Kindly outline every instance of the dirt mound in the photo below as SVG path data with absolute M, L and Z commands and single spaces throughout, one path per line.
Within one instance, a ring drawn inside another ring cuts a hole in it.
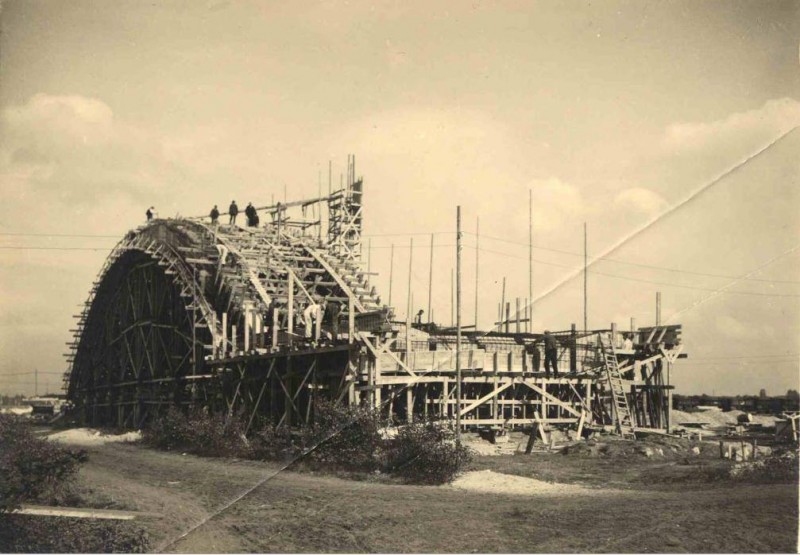
M 606 493 L 610 490 L 592 489 L 577 485 L 547 482 L 530 478 L 499 473 L 489 470 L 467 472 L 458 478 L 451 484 L 443 487 L 485 493 L 537 496 L 556 495 L 587 495 L 601 493 Z
M 710 443 L 699 442 L 686 439 L 667 436 L 648 436 L 643 439 L 635 441 L 612 438 L 600 440 L 590 440 L 569 445 L 560 450 L 561 454 L 567 456 L 617 458 L 664 458 L 671 459 L 676 458 L 706 456 L 718 456 L 718 447 Z

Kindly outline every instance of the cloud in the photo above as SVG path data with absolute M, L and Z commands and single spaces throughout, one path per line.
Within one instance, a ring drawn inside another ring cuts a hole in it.
M 578 188 L 555 177 L 544 180 L 538 180 L 532 183 L 534 209 L 535 213 L 534 222 L 534 228 L 541 231 L 553 231 L 570 224 L 577 226 L 577 223 L 582 221 L 589 212 L 581 192 Z M 542 208 L 537 210 L 537 206 Z
M 733 317 L 722 313 L 715 318 L 715 322 L 716 328 L 721 334 L 727 338 L 738 339 L 743 339 L 752 335 L 753 330 L 749 328 Z
M 0 181 L 6 193 L 32 201 L 49 202 L 56 198 L 74 205 L 95 203 L 99 198 L 122 195 L 127 198 L 142 199 L 163 183 L 169 172 L 162 155 L 159 141 L 136 127 L 117 120 L 110 106 L 98 99 L 74 95 L 58 96 L 37 93 L 25 103 L 8 107 L 0 115 L 2 142 L 0 157 Z
M 638 187 L 621 190 L 615 197 L 614 202 L 615 207 L 627 212 L 631 212 L 637 215 L 644 215 L 648 217 L 653 217 L 664 211 L 668 205 L 667 201 L 659 194 L 651 190 Z
M 666 128 L 663 138 L 663 145 L 666 149 L 674 151 L 694 151 L 707 148 L 723 148 L 747 151 L 769 140 L 773 139 L 800 124 L 800 102 L 789 98 L 769 100 L 760 108 L 744 112 L 734 113 L 723 119 L 708 123 L 696 122 L 680 122 L 671 124 Z

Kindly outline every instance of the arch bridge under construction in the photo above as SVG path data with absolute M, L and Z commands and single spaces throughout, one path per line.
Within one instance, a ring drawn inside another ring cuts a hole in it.
M 583 428 L 605 427 L 630 438 L 639 429 L 670 430 L 670 368 L 682 350 L 679 325 L 645 327 L 620 333 L 614 326 L 599 330 L 554 332 L 561 375 L 550 378 L 540 367 L 542 337 L 508 316 L 492 330 L 462 332 L 461 352 L 456 352 L 456 329 L 395 321 L 393 308 L 383 303 L 362 263 L 363 182 L 350 165 L 345 185 L 323 197 L 257 208 L 267 222 L 257 227 L 205 223 L 208 218 L 156 219 L 127 233 L 113 249 L 99 273 L 73 333 L 64 386 L 77 414 L 86 424 L 138 427 L 173 405 L 206 407 L 211 411 L 242 412 L 249 425 L 264 420 L 280 426 L 300 426 L 313 420 L 315 404 L 322 399 L 371 406 L 398 424 L 423 417 L 460 417 L 463 428 L 566 427 L 580 433 Z M 461 368 L 460 399 L 457 386 L 456 356 Z M 334 309 L 315 308 L 322 298 Z

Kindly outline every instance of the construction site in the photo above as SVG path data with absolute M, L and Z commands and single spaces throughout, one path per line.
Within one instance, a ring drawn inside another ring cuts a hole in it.
M 83 310 L 76 318 L 64 387 L 82 424 L 138 429 L 171 406 L 201 406 L 212 412 L 244 413 L 249 425 L 258 420 L 289 428 L 311 423 L 318 400 L 371 407 L 392 424 L 435 418 L 454 420 L 462 431 L 502 433 L 512 430 L 534 430 L 544 439 L 547 430 L 568 430 L 580 439 L 586 430 L 601 430 L 632 439 L 637 432 L 669 433 L 672 426 L 670 369 L 684 354 L 680 325 L 657 325 L 620 330 L 613 322 L 607 329 L 535 330 L 532 325 L 534 308 L 529 299 L 499 300 L 496 327 L 486 330 L 444 326 L 412 316 L 411 292 L 403 311 L 390 306 L 372 284 L 373 275 L 366 269 L 362 225 L 369 195 L 363 179 L 356 176 L 355 157 L 350 157 L 344 186 L 319 197 L 258 207 L 265 223 L 259 226 L 227 224 L 203 218 L 155 219 L 127 233 L 113 249 L 99 273 Z

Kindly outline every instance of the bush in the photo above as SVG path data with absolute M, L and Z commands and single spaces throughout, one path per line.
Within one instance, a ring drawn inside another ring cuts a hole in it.
M 320 401 L 315 407 L 312 424 L 297 431 L 291 431 L 286 428 L 277 428 L 270 424 L 261 425 L 250 437 L 252 457 L 258 459 L 280 460 L 286 462 L 293 461 L 308 451 L 299 461 L 314 468 L 325 468 L 353 471 L 368 471 L 380 467 L 377 458 L 381 443 L 379 416 L 372 410 L 361 407 L 338 405 L 328 401 Z
M 304 430 L 303 445 L 305 449 L 312 449 L 306 456 L 306 461 L 316 466 L 324 466 L 356 471 L 371 471 L 379 466 L 377 455 L 382 442 L 380 431 L 381 425 L 379 414 L 371 409 L 358 406 L 347 406 L 326 401 L 318 403 L 315 407 L 313 424 Z
M 31 553 L 147 553 L 150 544 L 149 537 L 140 527 L 130 522 L 110 521 L 102 521 L 55 517 L 36 517 L 21 515 L 0 515 L 0 552 L 7 553 L 18 552 Z
M 60 495 L 77 472 L 80 464 L 86 460 L 86 451 L 69 449 L 33 436 L 29 423 L 13 415 L 0 415 L 0 513 L 10 511 L 18 507 L 22 502 L 34 500 L 49 502 Z
M 400 429 L 396 437 L 389 442 L 387 453 L 387 471 L 397 475 L 409 483 L 426 484 L 443 484 L 451 482 L 471 459 L 468 449 L 455 441 L 455 432 L 446 422 L 425 421 L 410 424 Z
M 143 432 L 143 441 L 154 447 L 167 450 L 180 450 L 203 456 L 219 456 L 246 457 L 249 453 L 249 446 L 244 434 L 244 427 L 240 417 L 221 414 L 209 414 L 200 409 L 192 409 L 186 414 L 176 407 L 170 407 L 166 414 L 153 420 Z

